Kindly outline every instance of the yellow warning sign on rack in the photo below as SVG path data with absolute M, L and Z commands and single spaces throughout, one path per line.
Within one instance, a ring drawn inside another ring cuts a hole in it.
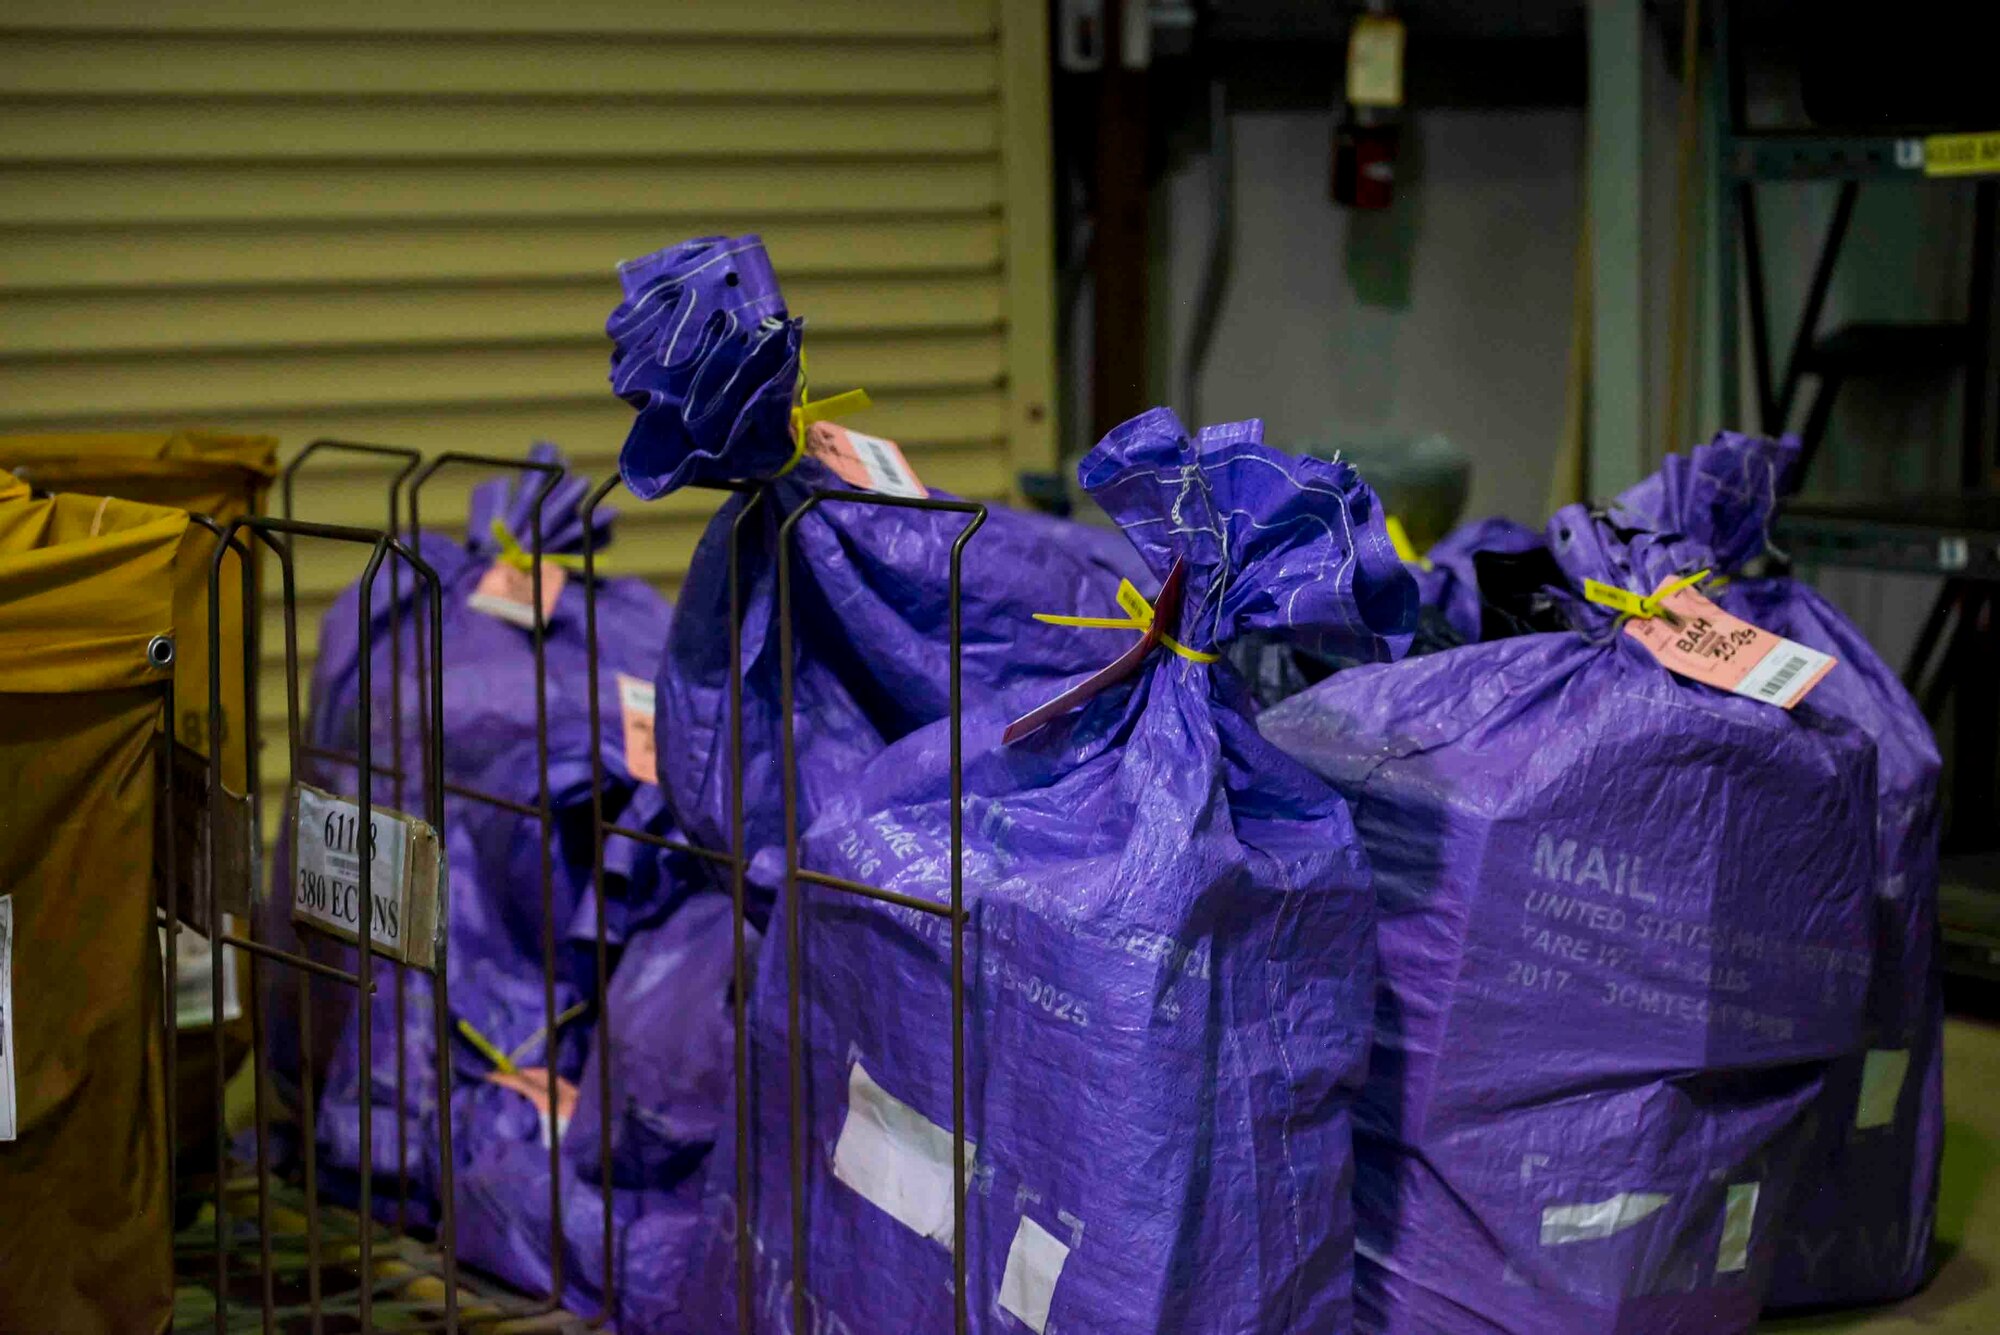
M 2000 173 L 2000 131 L 1992 132 L 1926 136 L 1924 142 L 1924 171 L 1927 176 L 1961 176 L 1994 173 Z

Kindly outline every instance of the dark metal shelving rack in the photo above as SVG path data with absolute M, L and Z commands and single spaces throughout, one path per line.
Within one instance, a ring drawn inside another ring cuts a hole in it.
M 1935 177 L 1926 173 L 1926 136 L 1943 127 L 1884 129 L 1852 134 L 1748 128 L 1743 51 L 1732 39 L 1731 0 L 1719 0 L 1713 11 L 1715 113 L 1719 133 L 1713 180 L 1721 221 L 1719 339 L 1721 404 L 1732 420 L 1741 401 L 1742 318 L 1747 315 L 1754 397 L 1749 415 L 1766 435 L 1790 427 L 1807 376 L 1818 382 L 1799 427 L 1803 450 L 1794 487 L 1806 478 L 1828 428 L 1834 401 L 1847 381 L 1868 376 L 1961 374 L 1964 388 L 1957 492 L 1919 497 L 1798 497 L 1785 506 L 1775 532 L 1777 544 L 1800 566 L 1844 567 L 1944 578 L 1903 675 L 1935 724 L 1951 699 L 1950 813 L 1942 904 L 1948 968 L 2000 978 L 2000 855 L 1990 845 L 2000 747 L 2000 491 L 1996 491 L 1993 385 L 2000 372 L 1994 317 L 1996 251 L 2000 251 L 2000 175 Z M 1972 185 L 1973 213 L 1970 297 L 1963 322 L 1856 322 L 1821 331 L 1826 298 L 1863 183 L 1947 184 Z M 1782 367 L 1775 366 L 1756 194 L 1758 183 L 1837 181 L 1838 193 Z
M 1926 175 L 1926 136 L 1940 127 L 1848 134 L 1747 127 L 1744 56 L 1731 37 L 1731 5 L 1725 0 L 1714 9 L 1716 119 L 1718 132 L 1714 187 L 1721 215 L 1719 342 L 1721 398 L 1725 416 L 1734 417 L 1740 397 L 1741 316 L 1747 313 L 1757 425 L 1768 434 L 1785 430 L 1807 374 L 1820 382 L 1802 431 L 1806 465 L 1818 448 L 1833 400 L 1845 379 L 1863 374 L 1963 368 L 1968 376 L 1962 447 L 1961 487 L 1987 487 L 1994 464 L 1986 401 L 1975 378 L 1992 369 L 1994 350 L 1992 301 L 2000 175 L 1937 177 Z M 1852 323 L 1822 334 L 1819 327 L 1836 262 L 1841 254 L 1861 185 L 1882 182 L 1972 184 L 1974 195 L 1973 255 L 1968 316 L 1963 322 Z M 1755 188 L 1760 182 L 1833 181 L 1841 186 L 1783 367 L 1775 367 Z

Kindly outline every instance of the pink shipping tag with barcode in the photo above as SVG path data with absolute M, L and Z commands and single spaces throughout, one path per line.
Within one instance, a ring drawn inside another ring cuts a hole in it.
M 1633 617 L 1624 628 L 1674 674 L 1789 710 L 1821 680 L 1837 661 L 1831 656 L 1762 629 L 1726 612 L 1692 588 L 1684 588 L 1662 599 L 1662 614 L 1652 618 Z
M 482 576 L 468 602 L 471 608 L 526 629 L 532 629 L 534 622 L 533 584 L 531 574 L 505 561 L 495 561 Z M 566 584 L 567 575 L 563 569 L 545 561 L 542 566 L 542 608 L 544 625 L 553 616 L 558 599 Z
M 656 706 L 655 683 L 623 673 L 617 673 L 616 680 L 619 692 L 626 767 L 633 778 L 643 783 L 658 784 L 657 755 L 655 734 Z
M 929 493 L 917 477 L 896 442 L 853 431 L 829 420 L 813 423 L 807 432 L 806 451 L 856 488 L 912 499 L 926 499 Z

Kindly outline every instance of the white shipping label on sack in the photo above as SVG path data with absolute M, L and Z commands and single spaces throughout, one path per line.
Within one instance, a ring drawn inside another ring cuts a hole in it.
M 299 784 L 297 802 L 295 914 L 358 939 L 360 930 L 360 849 L 372 848 L 370 937 L 388 954 L 402 957 L 408 905 L 408 826 L 396 813 L 376 806 L 371 812 L 371 828 L 365 844 L 361 836 L 359 804 Z
M 1718 1248 L 1716 1270 L 1718 1274 L 1741 1272 L 1747 1268 L 1760 1188 L 1760 1183 L 1731 1184 L 1726 1194 L 1723 1228 Z
M 949 1247 L 953 1239 L 952 1133 L 881 1088 L 857 1061 L 850 1068 L 848 1108 L 835 1149 L 834 1174 L 837 1179 L 917 1233 Z M 968 1183 L 973 1177 L 976 1148 L 969 1139 L 965 1145 L 965 1172 Z
M 1047 1327 L 1055 1289 L 1071 1248 L 1024 1214 L 1009 1249 L 998 1298 L 1001 1309 L 1014 1316 L 1038 1335 L 1043 1335 Z
M 1561 1245 L 1609 1237 L 1642 1221 L 1666 1205 L 1670 1198 L 1668 1194 L 1645 1192 L 1618 1193 L 1606 1200 L 1544 1207 L 1540 1223 L 1540 1243 L 1545 1246 Z
M 1867 1130 L 1893 1125 L 1909 1067 L 1911 1054 L 1909 1049 L 1870 1049 L 1865 1056 L 1855 1120 L 1856 1130 Z
M 0 1143 L 16 1140 L 15 1031 L 11 966 L 13 927 L 13 896 L 0 896 Z

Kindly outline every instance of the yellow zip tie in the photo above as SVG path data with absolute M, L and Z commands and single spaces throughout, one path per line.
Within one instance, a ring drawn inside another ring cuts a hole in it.
M 504 520 L 496 516 L 490 523 L 490 532 L 500 546 L 499 561 L 524 572 L 530 572 L 533 562 L 531 554 L 523 548 Z M 579 574 L 584 567 L 581 555 L 545 553 L 542 558 L 544 562 Z
M 546 1040 L 547 1026 L 540 1026 L 508 1055 L 512 1062 L 517 1063 L 526 1060 L 532 1049 Z M 559 1029 L 566 1024 L 579 1017 L 588 1009 L 587 1003 L 579 1002 L 559 1013 L 555 1021 L 555 1027 Z
M 1399 517 L 1386 514 L 1384 523 L 1387 534 L 1398 557 L 1403 563 L 1416 565 L 1425 570 L 1432 570 L 1432 562 L 1426 557 L 1418 553 Z
M 499 1071 L 504 1074 L 515 1074 L 518 1070 L 516 1064 L 488 1038 L 477 1030 L 468 1020 L 462 1018 L 457 1021 L 457 1031 Z
M 1623 615 L 1646 619 L 1661 616 L 1665 599 L 1680 591 L 1697 584 L 1707 578 L 1710 572 L 1706 569 L 1680 578 L 1662 587 L 1656 595 L 1642 596 L 1620 587 L 1589 579 L 1584 582 L 1584 594 L 1587 601 L 1611 608 Z
M 1131 629 L 1144 633 L 1151 629 L 1154 619 L 1153 607 L 1129 580 L 1121 580 L 1116 599 L 1127 614 L 1125 618 L 1096 617 L 1038 613 L 1033 614 L 1034 619 L 1049 624 L 1084 628 Z M 1169 636 L 1162 635 L 1161 642 L 1175 653 L 1192 662 L 1209 663 L 1219 661 L 1221 654 L 1192 650 Z
M 806 359 L 802 346 L 800 356 L 799 379 L 799 401 L 791 410 L 790 420 L 794 446 L 793 456 L 772 477 L 782 477 L 796 467 L 805 454 L 807 432 L 813 424 L 864 410 L 873 404 L 865 390 L 854 389 L 817 400 L 810 399 L 806 369 Z

